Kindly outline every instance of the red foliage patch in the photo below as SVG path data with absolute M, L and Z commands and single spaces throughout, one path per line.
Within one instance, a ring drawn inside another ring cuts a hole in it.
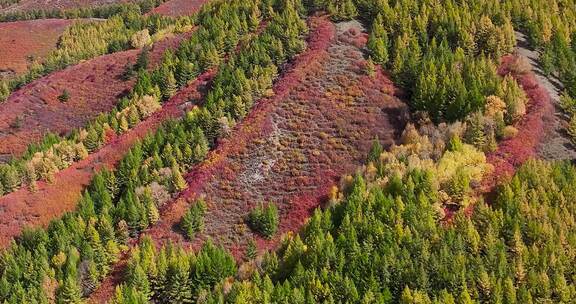
M 202 75 L 194 82 L 166 102 L 161 109 L 129 131 L 119 136 L 113 136 L 107 144 L 96 152 L 89 155 L 89 157 L 56 174 L 54 182 L 50 184 L 38 181 L 38 192 L 31 192 L 24 188 L 0 197 L 0 246 L 4 247 L 8 245 L 12 238 L 20 234 L 23 227 L 30 226 L 45 226 L 54 218 L 60 217 L 66 212 L 74 210 L 84 188 L 89 184 L 93 175 L 104 167 L 113 168 L 137 140 L 145 137 L 148 133 L 153 132 L 167 119 L 180 117 L 187 109 L 187 102 L 192 99 L 197 100 L 201 98 L 199 88 L 204 87 L 214 74 L 211 70 Z
M 0 79 L 25 73 L 32 59 L 41 59 L 48 55 L 56 46 L 59 38 L 65 30 L 74 20 L 48 19 L 38 20 L 24 21 L 0 23 L 0 54 Z
M 221 141 L 216 150 L 212 151 L 206 161 L 193 170 L 186 176 L 189 186 L 178 198 L 161 210 L 162 216 L 159 224 L 145 232 L 159 243 L 172 240 L 197 249 L 206 239 L 211 238 L 231 251 L 240 260 L 248 240 L 255 237 L 260 249 L 275 247 L 280 238 L 265 240 L 250 232 L 244 223 L 244 217 L 259 201 L 274 201 L 278 206 L 281 218 L 279 235 L 288 231 L 297 231 L 312 213 L 325 199 L 330 187 L 336 183 L 342 174 L 353 172 L 363 161 L 375 135 L 389 145 L 398 136 L 403 127 L 402 117 L 407 110 L 404 104 L 390 95 L 394 90 L 392 83 L 381 72 L 373 79 L 365 75 L 357 63 L 362 60 L 362 52 L 352 45 L 334 43 L 335 32 L 332 24 L 323 18 L 311 18 L 312 30 L 308 50 L 297 58 L 289 69 L 274 86 L 275 97 L 261 100 L 244 120 L 236 127 L 232 136 Z M 188 207 L 188 200 L 205 195 L 209 210 L 205 218 L 206 230 L 190 244 L 174 229 Z
M 135 0 L 44 0 L 40 1 L 36 0 L 20 0 L 18 3 L 0 10 L 0 13 L 7 13 L 28 11 L 43 10 L 62 10 L 78 8 L 99 6 L 117 3 L 135 2 Z
M 488 154 L 487 159 L 495 168 L 494 173 L 486 177 L 482 183 L 481 192 L 486 193 L 490 192 L 502 181 L 512 176 L 517 168 L 527 161 L 527 160 L 536 156 L 537 148 L 543 137 L 544 133 L 544 128 L 543 117 L 554 111 L 549 94 L 546 91 L 537 81 L 533 72 L 531 71 L 523 73 L 516 72 L 513 68 L 513 64 L 517 58 L 512 55 L 503 57 L 499 71 L 501 75 L 511 74 L 519 83 L 529 98 L 527 113 L 517 125 L 518 133 L 516 137 L 500 142 L 496 151 Z
M 205 240 L 210 238 L 229 249 L 237 259 L 241 260 L 248 241 L 254 237 L 260 250 L 272 248 L 278 244 L 280 235 L 288 231 L 297 231 L 317 207 L 325 200 L 331 186 L 335 184 L 343 173 L 352 173 L 363 161 L 376 135 L 388 145 L 398 137 L 405 124 L 406 106 L 390 94 L 395 91 L 391 81 L 379 71 L 374 79 L 365 75 L 356 62 L 362 58 L 361 51 L 348 52 L 353 45 L 335 44 L 335 26 L 325 18 L 310 18 L 311 33 L 308 42 L 308 49 L 294 60 L 274 86 L 275 96 L 259 101 L 244 120 L 235 127 L 231 136 L 219 142 L 217 148 L 209 153 L 207 160 L 191 170 L 186 176 L 188 188 L 162 209 L 160 222 L 146 231 L 158 245 L 171 240 L 191 249 L 198 249 Z M 267 240 L 251 233 L 244 223 L 245 215 L 262 200 L 276 202 L 281 217 L 279 231 L 276 238 Z M 177 230 L 177 226 L 192 199 L 204 196 L 209 207 L 205 219 L 205 230 L 192 242 L 187 242 Z M 90 303 L 104 303 L 112 294 L 122 275 L 119 265 L 90 298 Z
M 209 0 L 170 0 L 153 9 L 150 13 L 154 14 L 158 14 L 175 17 L 179 16 L 190 15 L 198 11 L 202 5 Z
M 134 63 L 139 52 L 137 49 L 101 56 L 72 66 L 39 79 L 14 92 L 0 107 L 0 156 L 6 157 L 11 155 L 18 156 L 22 154 L 30 143 L 37 142 L 47 133 L 67 134 L 74 129 L 81 127 L 101 113 L 110 111 L 115 107 L 119 97 L 128 92 L 133 85 L 134 80 L 124 81 L 122 77 L 126 63 Z M 180 41 L 190 34 L 183 34 L 175 37 L 165 39 L 155 45 L 150 54 L 150 66 L 159 63 L 166 49 L 178 47 Z M 65 90 L 69 91 L 70 97 L 66 103 L 59 102 L 58 97 Z

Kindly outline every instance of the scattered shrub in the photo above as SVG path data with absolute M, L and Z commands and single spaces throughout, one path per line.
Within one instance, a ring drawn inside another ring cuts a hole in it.
M 144 29 L 133 34 L 130 39 L 132 47 L 137 48 L 142 48 L 152 43 L 152 40 L 148 29 Z
M 69 92 L 65 89 L 64 89 L 61 95 L 58 96 L 58 100 L 63 103 L 67 102 L 68 100 L 69 102 L 70 96 Z
M 506 126 L 503 130 L 502 135 L 503 139 L 509 139 L 515 137 L 518 133 L 519 132 L 518 129 L 513 126 Z

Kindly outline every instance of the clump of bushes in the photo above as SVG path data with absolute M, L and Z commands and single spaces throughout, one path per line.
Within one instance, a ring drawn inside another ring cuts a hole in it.
M 279 222 L 279 218 L 277 206 L 271 202 L 267 204 L 261 203 L 250 212 L 248 216 L 247 222 L 250 228 L 254 231 L 258 233 L 267 238 L 271 238 L 277 231 Z
M 65 89 L 64 89 L 61 95 L 58 96 L 58 100 L 63 103 L 65 103 L 70 100 L 70 95 L 68 91 Z
M 202 200 L 198 200 L 193 202 L 188 210 L 184 215 L 181 220 L 180 225 L 181 228 L 189 239 L 193 239 L 196 233 L 201 232 L 204 228 L 204 216 L 206 212 L 207 208 L 206 203 Z

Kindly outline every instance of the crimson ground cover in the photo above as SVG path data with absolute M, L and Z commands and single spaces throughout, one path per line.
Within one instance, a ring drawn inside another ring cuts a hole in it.
M 127 94 L 134 84 L 134 79 L 125 81 L 122 77 L 127 63 L 133 64 L 136 60 L 139 50 L 128 50 L 98 57 L 50 74 L 31 83 L 12 93 L 10 97 L 0 106 L 0 159 L 6 159 L 12 156 L 20 156 L 30 143 L 37 142 L 48 132 L 64 135 L 76 128 L 83 126 L 103 112 L 108 112 L 114 108 L 119 98 Z M 168 49 L 174 49 L 179 45 L 180 41 L 190 34 L 186 33 L 165 39 L 155 44 L 150 54 L 150 66 L 154 66 L 160 62 L 163 54 Z M 65 103 L 59 101 L 58 97 L 65 90 L 69 91 L 70 99 Z
M 74 20 L 52 19 L 23 21 L 0 23 L 0 49 L 0 79 L 13 77 L 14 76 L 24 74 L 33 60 L 41 60 L 56 48 L 58 40 L 67 27 L 74 22 Z
M 54 218 L 60 217 L 66 212 L 75 210 L 83 189 L 89 184 L 94 174 L 104 167 L 111 168 L 115 166 L 129 150 L 137 140 L 156 130 L 167 119 L 179 117 L 193 105 L 192 101 L 201 100 L 201 92 L 213 76 L 213 72 L 209 71 L 199 77 L 187 87 L 183 89 L 163 105 L 162 109 L 158 111 L 122 135 L 113 137 L 99 150 L 91 154 L 85 159 L 75 163 L 70 167 L 63 170 L 56 174 L 53 183 L 38 182 L 38 191 L 32 193 L 25 187 L 16 191 L 0 197 L 0 246 L 4 247 L 8 245 L 13 237 L 20 235 L 23 228 L 27 226 L 44 227 Z

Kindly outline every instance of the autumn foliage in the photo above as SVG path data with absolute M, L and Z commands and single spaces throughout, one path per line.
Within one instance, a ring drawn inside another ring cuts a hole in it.
M 503 57 L 499 70 L 499 74 L 504 75 L 509 74 L 513 76 L 525 92 L 529 100 L 526 113 L 515 126 L 518 131 L 516 135 L 500 142 L 496 151 L 487 154 L 488 162 L 495 166 L 494 174 L 484 179 L 482 187 L 483 191 L 489 191 L 500 181 L 513 175 L 516 169 L 527 161 L 527 160 L 536 156 L 537 148 L 543 137 L 544 133 L 544 126 L 543 117 L 554 110 L 549 96 L 545 89 L 537 81 L 533 72 L 528 69 L 521 67 L 522 63 L 519 58 L 512 55 Z

